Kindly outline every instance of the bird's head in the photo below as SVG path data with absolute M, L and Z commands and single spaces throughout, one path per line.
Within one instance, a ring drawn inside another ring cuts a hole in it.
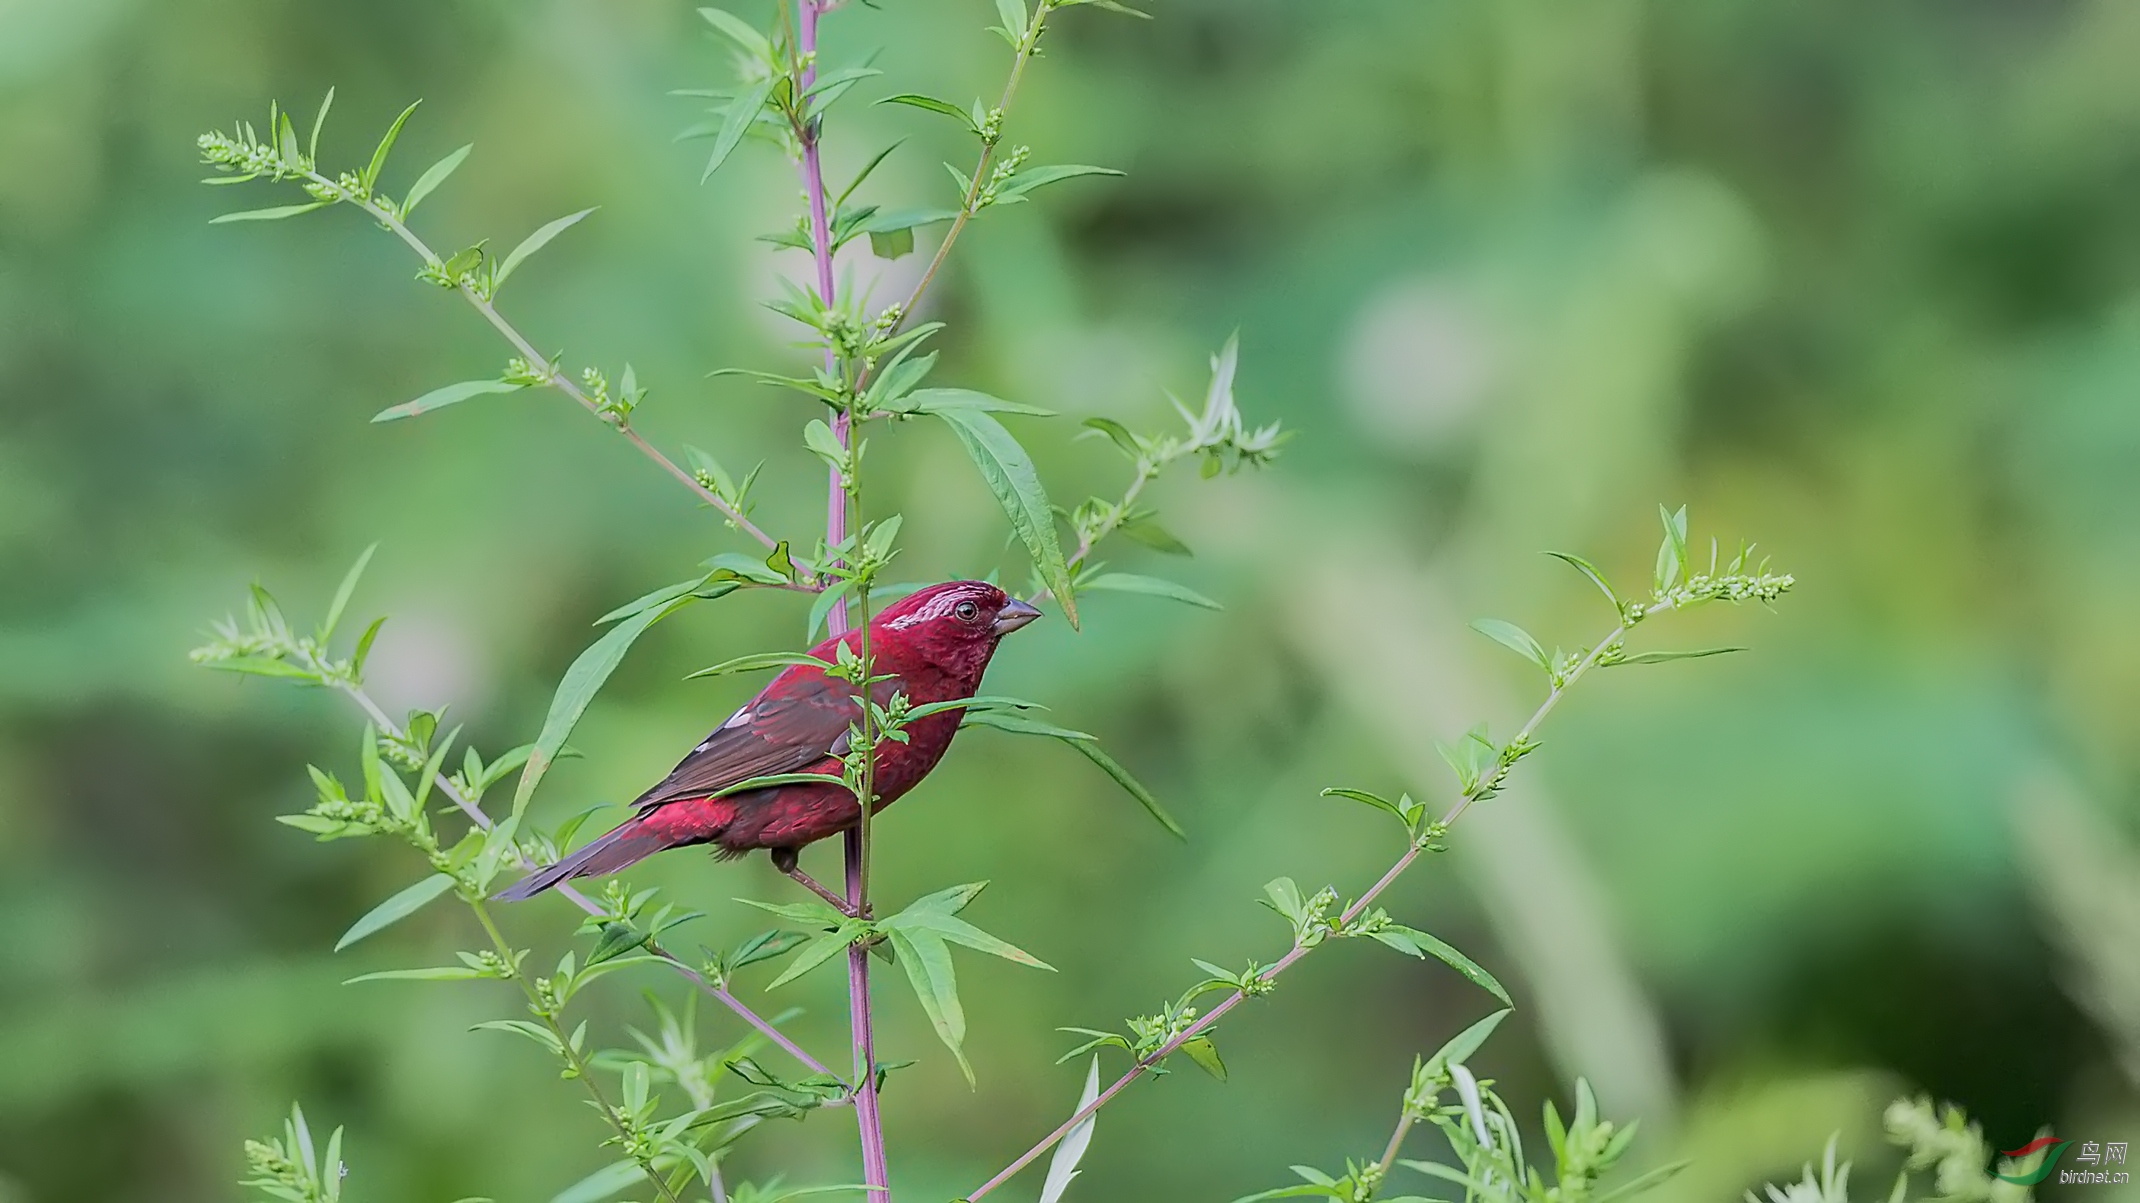
M 889 637 L 911 644 L 934 661 L 954 670 L 983 668 L 999 639 L 1040 617 L 1040 610 L 992 585 L 981 581 L 953 581 L 924 588 L 882 610 L 871 625 Z

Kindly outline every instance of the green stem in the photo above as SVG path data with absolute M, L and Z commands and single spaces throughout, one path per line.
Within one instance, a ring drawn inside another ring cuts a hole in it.
M 600 406 L 535 348 L 531 342 L 498 312 L 493 302 L 462 282 L 455 289 L 510 343 L 530 367 L 542 371 L 548 383 L 599 416 Z M 623 422 L 615 423 L 615 427 L 639 452 L 724 515 L 729 522 L 770 550 L 779 542 L 749 520 L 740 511 L 704 485 Z M 442 269 L 444 260 L 406 225 L 395 212 L 364 195 L 349 190 L 318 172 L 307 170 L 303 177 L 343 201 L 357 205 L 397 236 L 433 269 Z
M 465 898 L 467 903 L 492 942 L 494 949 L 506 965 L 528 1000 L 530 1011 L 540 1019 L 558 1042 L 560 1054 L 571 1074 L 583 1082 L 601 1113 L 616 1133 L 627 1155 L 637 1162 L 648 1179 L 669 1203 L 683 1203 L 655 1165 L 652 1157 L 639 1152 L 640 1137 L 635 1122 L 608 1103 L 587 1062 L 573 1045 L 557 1014 L 547 1005 L 531 980 L 517 967 L 515 951 L 495 923 L 481 899 Z
M 711 980 L 650 939 L 644 949 L 724 1006 L 811 1071 L 840 1081 L 839 1077 L 739 999 L 723 984 Z M 365 712 L 372 723 L 383 733 L 397 739 L 405 738 L 405 731 L 388 716 L 359 684 L 324 671 L 321 665 L 313 666 Z M 488 831 L 494 826 L 493 821 L 443 773 L 434 775 L 435 787 L 453 802 L 475 827 Z M 556 891 L 591 916 L 604 914 L 603 908 L 567 883 L 558 886 Z M 511 858 L 517 866 L 529 872 L 539 866 L 515 840 Z
M 1401 1112 L 1400 1118 L 1378 1165 L 1377 1190 L 1382 1181 L 1386 1180 L 1407 1135 L 1414 1122 L 1414 1115 L 1408 1109 Z
M 1064 1138 L 1068 1133 L 1115 1097 L 1122 1090 L 1189 1041 L 1209 1029 L 1222 1017 L 1250 995 L 1238 989 L 1154 1052 L 1137 1060 L 1130 1069 L 1085 1107 L 965 1198 L 972 1202 L 988 1195 Z M 1625 635 L 1629 627 L 1624 621 L 1608 636 L 1594 645 L 1580 662 L 1555 687 L 1519 731 L 1517 740 L 1529 739 L 1567 690 L 1594 666 L 1607 648 Z M 1337 926 L 1342 929 L 1362 914 L 1425 850 L 1425 841 L 1414 841 L 1382 877 L 1339 915 Z M 1314 948 L 1298 944 L 1260 976 L 1260 982 L 1270 983 Z M 1462 795 L 1439 824 L 1445 828 L 1459 817 L 1484 789 L 1478 789 Z M 1671 607 L 1661 603 L 1645 610 L 1646 616 Z M 1400 1125 L 1399 1135 L 1386 1159 L 1393 1159 L 1395 1145 L 1399 1143 L 1406 1125 Z
M 1547 697 L 1511 741 L 1511 745 L 1527 742 L 1572 686 L 1592 668 L 1607 649 L 1625 637 L 1630 628 L 1624 621 L 1610 635 L 1593 646 L 1576 666 L 1551 688 Z M 1440 821 L 1444 828 L 1452 823 L 1485 793 L 1484 789 L 1475 789 L 1462 794 Z M 1498 772 L 1487 777 L 1490 782 L 1499 776 Z M 1644 613 L 1653 613 L 1663 607 L 1654 607 Z
M 1042 0 L 1034 13 L 1032 25 L 1016 50 L 1010 72 L 996 108 L 998 122 L 995 138 L 985 139 L 970 179 L 968 189 L 951 227 L 937 249 L 921 278 L 901 307 L 897 329 L 906 324 L 948 257 L 953 245 L 975 213 L 1001 136 L 1002 126 L 1013 104 L 1026 66 L 1035 53 L 1047 18 L 1053 7 L 1052 0 Z

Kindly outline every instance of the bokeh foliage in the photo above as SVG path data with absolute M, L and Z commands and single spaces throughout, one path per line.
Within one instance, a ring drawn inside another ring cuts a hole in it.
M 1558 715 L 1552 755 L 1480 818 L 1544 825 L 1456 843 L 1454 877 L 1408 881 L 1390 903 L 1477 954 L 1520 1004 L 1482 1061 L 1513 1100 L 1569 1094 L 1578 1072 L 1690 1169 L 1670 1190 L 1711 1198 L 1795 1169 L 1835 1126 L 1878 1181 L 1877 1110 L 1902 1085 L 1965 1103 L 2003 1149 L 2047 1125 L 2106 1140 L 2140 1129 L 2116 1005 L 2066 987 L 2133 958 L 2132 940 L 2078 940 L 2035 896 L 2014 842 L 2048 773 L 2102 814 L 2096 844 L 2129 843 L 2140 718 L 2140 637 L 2132 626 L 2140 444 L 2139 14 L 2122 0 L 1992 3 L 1165 0 L 1155 21 L 1069 20 L 1028 84 L 1017 136 L 1056 160 L 1127 170 L 989 215 L 937 299 L 957 318 L 942 369 L 1007 398 L 1138 423 L 1202 384 L 1205 350 L 1241 330 L 1243 407 L 1302 432 L 1270 474 L 1156 486 L 1196 559 L 1174 573 L 1229 606 L 1220 616 L 1126 595 L 1092 597 L 1084 636 L 1051 622 L 1022 634 L 990 680 L 1101 736 L 1180 813 L 1194 839 L 1176 845 L 1069 752 L 976 734 L 882 828 L 879 869 L 894 894 L 990 876 L 992 915 L 1061 975 L 979 967 L 965 979 L 979 1096 L 939 1057 L 902 1073 L 889 1113 L 904 1192 L 949 1195 L 1060 1118 L 1079 1081 L 1048 1029 L 1135 1012 L 1194 955 L 1234 964 L 1270 935 L 1251 899 L 1274 873 L 1345 880 L 1379 868 L 1376 817 L 1314 795 L 1328 781 L 1448 798 L 1431 746 L 1480 712 L 1515 718 L 1520 667 L 1462 623 L 1492 613 L 1564 641 L 1589 631 L 1595 596 L 1536 547 L 1578 549 L 1617 574 L 1644 570 L 1657 499 L 1688 500 L 1706 528 L 1757 536 L 1806 583 L 1787 615 L 1715 614 L 1714 641 L 1759 649 L 1721 662 L 1632 670 Z M 487 396 L 414 424 L 367 426 L 377 409 L 498 368 L 494 337 L 344 211 L 246 230 L 204 224 L 229 198 L 196 187 L 195 132 L 336 86 L 338 136 L 360 141 L 422 95 L 400 154 L 420 165 L 469 140 L 477 151 L 425 212 L 446 244 L 511 239 L 560 213 L 602 207 L 515 277 L 516 318 L 542 343 L 639 376 L 648 437 L 797 467 L 796 403 L 706 369 L 780 363 L 787 331 L 756 305 L 804 261 L 751 240 L 792 208 L 793 176 L 773 155 L 742 153 L 703 189 L 673 88 L 719 83 L 727 68 L 690 7 L 633 0 L 279 6 L 250 0 L 19 0 L 0 9 L 0 716 L 0 1199 L 228 1198 L 240 1136 L 275 1126 L 292 1096 L 347 1136 L 374 1198 L 540 1197 L 597 1163 L 583 1114 L 455 993 L 339 980 L 453 946 L 419 920 L 339 959 L 321 952 L 406 870 L 272 825 L 310 792 L 301 765 L 351 746 L 333 701 L 189 671 L 182 654 L 251 577 L 316 613 L 357 551 L 382 539 L 363 609 L 392 612 L 372 672 L 393 705 L 446 702 L 486 747 L 523 742 L 594 618 L 733 540 L 554 395 Z M 1110 1198 L 1226 1197 L 1273 1182 L 1290 1161 L 1340 1165 L 1403 1088 L 1408 1063 L 1481 1015 L 1475 990 L 1399 957 L 1339 955 L 1229 1025 L 1229 1084 L 1178 1073 L 1111 1108 L 1081 1187 Z M 801 638 L 802 601 L 750 596 L 650 633 L 581 727 L 543 805 L 628 797 L 751 686 L 678 680 L 690 668 Z M 912 428 L 873 484 L 906 519 L 915 576 L 983 572 L 1002 554 L 1000 517 L 943 431 Z M 1000 58 L 973 0 L 895 0 L 842 10 L 829 36 L 945 96 L 991 91 Z M 756 929 L 730 896 L 779 890 L 768 869 L 675 854 L 646 875 L 698 910 L 710 945 Z M 909 144 L 879 174 L 918 195 L 940 187 L 947 132 L 887 107 L 851 119 Z M 1112 452 L 1035 432 L 1027 441 L 1064 498 L 1115 485 Z M 839 1181 L 849 1148 L 799 1136 L 758 1147 L 759 1174 Z M 759 513 L 805 531 L 823 498 L 804 471 L 767 474 Z M 1622 985 L 1618 1012 L 1557 1005 L 1570 964 Z M 886 1042 L 929 1050 L 926 1019 L 890 998 Z M 804 1033 L 840 1029 L 831 982 L 805 986 Z M 830 148 L 843 179 L 872 147 Z

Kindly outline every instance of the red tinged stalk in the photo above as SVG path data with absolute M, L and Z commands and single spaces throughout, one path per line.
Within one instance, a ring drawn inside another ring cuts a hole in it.
M 571 878 L 609 874 L 669 848 L 710 843 L 723 858 L 767 848 L 785 870 L 800 847 L 858 826 L 861 806 L 840 779 L 852 724 L 862 716 L 858 687 L 810 665 L 790 666 L 686 755 L 667 776 L 634 801 L 639 814 L 562 860 L 530 875 L 497 895 L 504 900 L 522 900 Z M 887 677 L 871 689 L 879 706 L 901 693 L 915 706 L 972 698 L 1002 637 L 1038 617 L 1038 610 L 984 582 L 960 581 L 934 586 L 909 596 L 875 616 L 868 628 L 873 674 Z M 904 740 L 884 739 L 875 746 L 873 778 L 878 810 L 904 795 L 932 771 L 952 743 L 963 713 L 955 708 L 920 718 L 904 726 Z M 863 632 L 853 631 L 821 641 L 810 654 L 831 667 L 843 646 L 859 655 Z M 824 777 L 824 783 L 794 782 L 726 792 L 753 779 L 782 774 Z
M 871 1203 L 891 1203 L 888 1168 L 875 1080 L 874 1034 L 867 949 L 853 946 L 848 953 L 851 1041 L 854 1054 L 854 1097 L 865 1179 Z M 802 153 L 801 173 L 809 206 L 810 238 L 819 298 L 829 308 L 835 301 L 828 195 L 823 178 L 819 124 L 813 123 L 797 131 Z M 844 841 L 845 909 L 858 915 L 867 911 L 868 839 L 869 815 L 857 808 L 858 822 L 846 830 Z M 825 0 L 798 0 L 799 85 L 806 93 L 815 80 L 819 20 Z M 828 469 L 826 528 L 826 546 L 838 547 L 848 536 L 850 492 L 841 470 L 836 464 Z M 837 446 L 848 449 L 852 436 L 852 410 L 840 407 L 831 423 Z M 837 639 L 849 631 L 848 602 L 842 598 L 828 613 L 828 630 Z M 829 373 L 839 368 L 837 353 L 828 345 L 824 364 Z M 873 657 L 866 638 L 860 653 L 866 664 Z M 864 793 L 876 792 L 873 776 L 865 778 Z M 867 606 L 866 582 L 860 600 Z

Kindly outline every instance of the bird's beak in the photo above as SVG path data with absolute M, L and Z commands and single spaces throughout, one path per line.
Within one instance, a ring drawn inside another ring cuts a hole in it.
M 1042 615 L 1041 611 L 1026 602 L 1014 598 L 1007 601 L 992 624 L 992 631 L 999 637 L 1020 629 Z

